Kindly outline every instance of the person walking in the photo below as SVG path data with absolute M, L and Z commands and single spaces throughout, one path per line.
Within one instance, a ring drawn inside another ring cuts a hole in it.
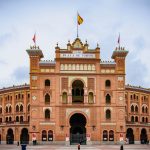
M 80 144 L 78 144 L 78 150 L 80 150 Z

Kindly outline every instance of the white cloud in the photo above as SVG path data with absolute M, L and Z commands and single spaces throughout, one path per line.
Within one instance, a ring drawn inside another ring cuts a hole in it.
M 79 34 L 83 42 L 87 39 L 90 46 L 90 48 L 95 48 L 98 41 L 101 48 L 101 57 L 103 60 L 110 59 L 112 52 L 117 44 L 118 33 L 121 32 L 121 45 L 125 46 L 129 50 L 129 54 L 127 57 L 127 82 L 148 87 L 150 87 L 150 83 L 149 79 L 150 73 L 150 60 L 148 56 L 150 56 L 150 41 L 149 37 L 150 33 L 149 29 L 150 23 L 149 18 L 150 12 L 149 10 L 150 4 L 147 0 L 132 2 L 134 1 L 107 0 L 101 1 L 97 0 L 89 1 L 67 1 L 69 0 L 51 2 L 47 0 L 42 1 L 38 0 L 26 0 L 18 2 L 14 0 L 13 2 L 5 1 L 1 2 L 0 17 L 0 54 L 0 66 L 1 70 L 0 79 L 0 87 L 7 86 L 8 84 L 22 83 L 23 79 L 18 81 L 14 76 L 11 80 L 11 76 L 15 74 L 14 71 L 18 72 L 17 68 L 25 66 L 29 66 L 29 59 L 25 50 L 31 45 L 33 44 L 32 37 L 36 30 L 37 36 L 37 43 L 43 51 L 46 59 L 54 59 L 55 55 L 55 48 L 57 41 L 60 47 L 65 48 L 68 40 L 73 41 L 76 37 L 76 11 L 78 10 L 81 15 L 84 19 L 84 23 L 79 28 Z M 139 80 L 139 75 L 142 76 L 142 80 Z M 135 72 L 134 69 L 135 65 L 137 68 Z M 135 76 L 138 78 L 133 78 Z

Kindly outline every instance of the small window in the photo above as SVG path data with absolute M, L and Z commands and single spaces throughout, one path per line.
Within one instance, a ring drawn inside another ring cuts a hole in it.
M 2 114 L 2 107 L 0 107 L 0 114 Z
M 136 104 L 135 108 L 135 112 L 138 112 L 138 106 Z
M 28 106 L 28 112 L 30 112 L 30 103 Z
M 53 141 L 53 131 L 49 130 L 48 133 L 48 141 Z
M 8 113 L 8 107 L 6 105 L 6 113 Z
M 145 111 L 147 114 L 148 112 L 148 108 L 146 106 Z
M 108 93 L 106 96 L 106 104 L 110 104 L 111 102 L 111 97 Z
M 17 104 L 16 108 L 16 112 L 19 112 L 19 106 Z
M 145 117 L 142 117 L 142 121 L 143 123 L 145 119 L 143 118 Z
M 45 119 L 50 119 L 50 111 L 51 110 L 47 109 L 45 111 Z
M 50 104 L 50 95 L 47 93 L 45 96 L 45 104 Z
M 20 122 L 23 122 L 23 116 L 20 116 Z
M 111 119 L 111 112 L 108 108 L 106 111 L 106 119 Z
M 62 99 L 62 103 L 66 104 L 68 99 L 67 93 L 65 92 L 63 92 Z
M 45 80 L 45 86 L 50 86 L 50 80 L 46 79 L 48 80 Z
M 135 122 L 138 122 L 138 117 L 136 115 L 135 120 Z
M 146 116 L 146 123 L 148 123 L 148 118 Z
M 142 113 L 146 112 L 144 110 L 144 105 L 142 108 Z
M 16 116 L 16 122 L 19 122 L 19 116 Z
M 114 131 L 110 130 L 109 133 L 109 141 L 114 141 Z
M 23 112 L 23 105 L 20 105 L 20 112 Z
M 48 131 L 44 130 L 42 132 L 42 141 L 47 141 L 47 132 Z
M 131 122 L 134 122 L 134 116 L 131 116 Z
M 132 104 L 131 108 L 131 112 L 134 112 L 134 106 Z
M 89 103 L 94 103 L 94 99 L 93 92 L 89 92 L 88 99 Z
M 104 130 L 103 133 L 103 141 L 108 141 L 108 134 L 107 130 Z
M 111 84 L 110 80 L 106 80 L 105 83 L 105 87 L 107 87 L 107 88 L 111 86 Z

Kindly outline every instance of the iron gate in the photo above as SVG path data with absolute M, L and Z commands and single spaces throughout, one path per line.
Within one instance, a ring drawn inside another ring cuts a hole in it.
M 85 145 L 86 143 L 86 134 L 82 134 L 76 133 L 78 134 L 70 134 L 70 143 L 71 145 L 75 144 L 79 144 L 80 142 L 81 145 Z

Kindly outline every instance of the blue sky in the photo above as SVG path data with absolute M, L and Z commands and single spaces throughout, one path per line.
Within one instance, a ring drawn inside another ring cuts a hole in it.
M 126 84 L 130 84 L 150 88 L 150 37 L 149 39 L 150 31 L 150 0 L 94 0 L 90 1 L 84 0 L 54 0 L 56 1 L 48 0 L 0 0 L 0 67 L 1 71 L 0 76 L 0 88 L 15 85 L 26 83 L 29 83 L 29 59 L 25 50 L 29 48 L 33 43 L 32 38 L 36 30 L 37 36 L 37 43 L 43 51 L 45 58 L 43 59 L 54 59 L 55 55 L 55 48 L 57 41 L 60 47 L 65 48 L 68 40 L 73 41 L 76 37 L 76 15 L 78 11 L 85 21 L 79 28 L 79 36 L 83 42 L 87 39 L 90 48 L 95 48 L 97 43 L 100 43 L 101 53 L 101 60 L 111 60 L 111 55 L 117 44 L 117 38 L 120 31 L 121 37 L 121 45 L 125 47 L 129 52 L 126 61 Z

